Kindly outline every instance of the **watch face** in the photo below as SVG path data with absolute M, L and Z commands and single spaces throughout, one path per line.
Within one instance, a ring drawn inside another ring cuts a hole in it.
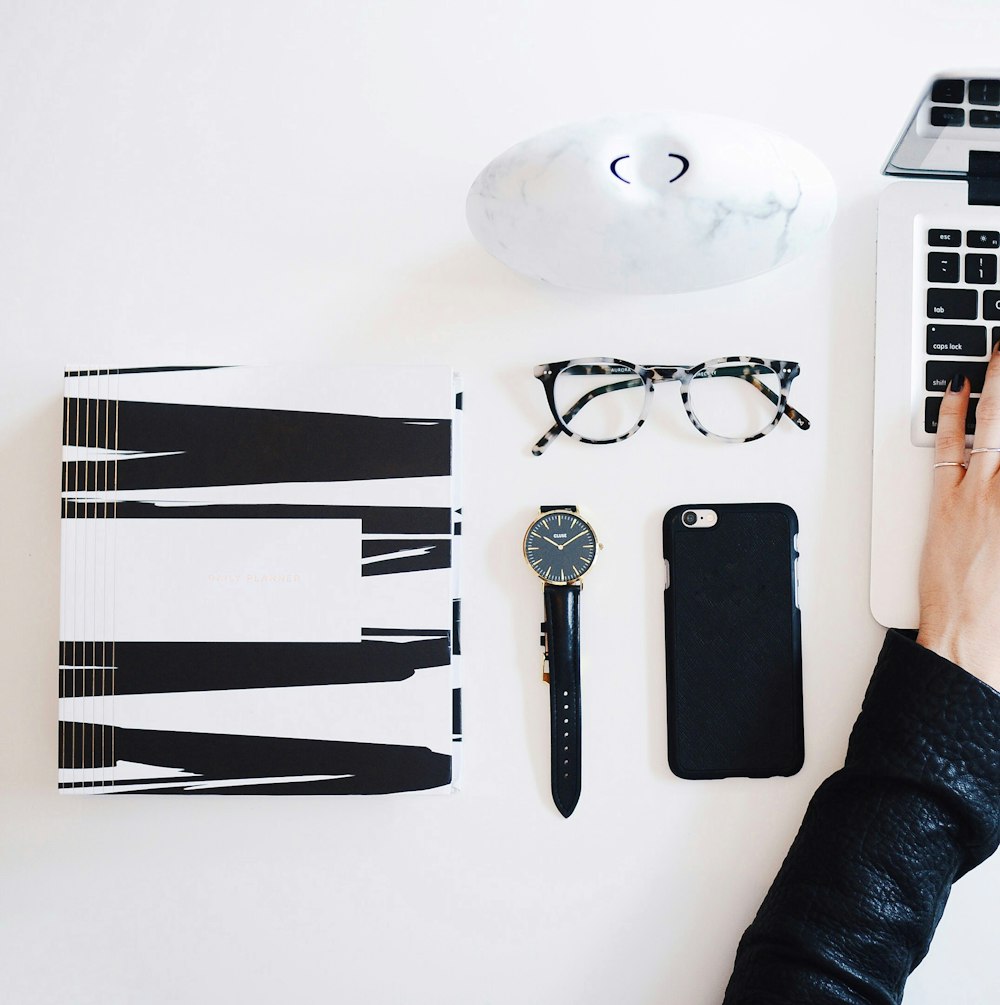
M 566 583 L 579 579 L 593 563 L 598 548 L 594 532 L 588 524 L 576 514 L 565 511 L 553 511 L 544 514 L 529 527 L 524 540 L 524 554 L 529 564 L 538 576 L 547 582 L 559 584 Z

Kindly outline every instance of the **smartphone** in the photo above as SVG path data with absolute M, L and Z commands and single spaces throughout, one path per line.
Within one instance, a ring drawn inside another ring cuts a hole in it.
M 673 773 L 685 779 L 788 776 L 800 770 L 804 758 L 800 615 L 797 582 L 797 518 L 792 508 L 780 503 L 696 504 L 671 508 L 663 520 L 663 551 L 666 578 L 664 596 L 667 698 L 668 762 Z

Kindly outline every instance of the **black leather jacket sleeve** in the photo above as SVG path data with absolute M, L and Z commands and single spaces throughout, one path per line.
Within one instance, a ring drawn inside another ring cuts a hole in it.
M 1000 840 L 1000 694 L 956 665 L 915 643 L 912 633 L 889 630 L 852 735 L 844 767 L 819 786 L 808 807 L 801 828 L 756 917 L 741 940 L 724 1005 L 786 1005 L 790 1003 L 876 1005 L 900 1002 L 906 979 L 926 953 L 953 883 L 992 854 Z

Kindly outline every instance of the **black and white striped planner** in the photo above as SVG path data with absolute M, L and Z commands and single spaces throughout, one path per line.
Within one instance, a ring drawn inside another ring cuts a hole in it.
M 59 744 L 59 789 L 81 793 L 242 794 L 367 794 L 450 789 L 457 779 L 460 721 L 457 555 L 461 519 L 456 465 L 462 400 L 457 377 L 449 367 L 219 366 L 74 371 L 66 373 L 63 416 Z

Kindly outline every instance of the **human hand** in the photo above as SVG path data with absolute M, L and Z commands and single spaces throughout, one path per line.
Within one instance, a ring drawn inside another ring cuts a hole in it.
M 935 448 L 935 468 L 929 523 L 922 556 L 919 581 L 920 621 L 917 642 L 962 667 L 1000 691 L 1000 449 L 1000 403 L 1000 354 L 994 346 L 977 412 L 973 452 L 965 459 L 965 422 L 970 396 L 970 382 L 959 373 L 949 386 L 941 404 Z

